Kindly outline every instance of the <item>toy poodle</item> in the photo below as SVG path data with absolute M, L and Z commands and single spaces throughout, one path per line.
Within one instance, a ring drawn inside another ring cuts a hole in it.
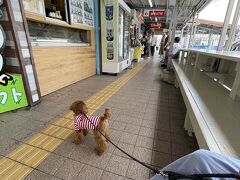
M 109 109 L 105 109 L 105 112 L 103 116 L 89 116 L 87 115 L 88 111 L 88 109 L 86 105 L 83 101 L 75 101 L 70 107 L 70 108 L 74 113 L 74 138 L 73 143 L 78 144 L 80 144 L 83 138 L 88 134 L 88 130 L 92 129 L 95 139 L 97 146 L 95 149 L 97 155 L 101 156 L 106 150 L 107 148 L 107 142 L 106 138 L 101 134 L 104 134 L 109 140 L 110 138 L 109 129 L 109 125 L 108 120 L 111 116 L 111 112 Z

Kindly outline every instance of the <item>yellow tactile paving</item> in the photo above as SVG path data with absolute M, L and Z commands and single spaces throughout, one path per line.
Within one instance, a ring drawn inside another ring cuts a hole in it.
M 0 160 L 0 180 L 7 180 L 23 179 L 46 158 L 53 151 L 72 133 L 73 127 L 73 113 L 69 112 L 61 118 L 45 129 L 42 132 L 35 135 L 27 141 L 5 157 Z M 89 115 L 93 114 L 96 110 L 109 100 L 112 96 L 142 69 L 148 61 L 143 63 L 136 66 L 135 68 L 113 82 L 85 101 L 89 108 Z
M 68 124 L 72 122 L 73 114 L 70 118 L 70 115 L 68 119 L 67 117 L 65 118 L 61 118 L 54 122 L 53 124 L 59 126 L 63 126 L 64 127 L 68 125 Z
M 25 178 L 33 169 L 27 166 L 21 164 L 9 159 L 5 158 L 2 158 L 0 162 L 0 178 L 5 180 L 9 179 L 10 180 L 16 180 L 16 179 L 20 180 Z
M 28 166 L 35 168 L 51 153 L 44 150 L 38 148 L 25 144 L 24 144 L 12 152 L 8 155 L 6 156 L 9 158 L 16 161 Z
M 72 132 L 72 130 L 66 128 L 60 127 L 54 125 L 50 125 L 50 126 L 43 130 L 42 133 L 58 138 L 65 140 Z
M 64 118 L 71 119 L 72 119 L 73 115 L 74 115 L 72 111 L 68 113 L 64 116 Z
M 63 141 L 63 140 L 56 138 L 43 134 L 37 133 L 39 134 L 34 135 L 31 139 L 29 139 L 26 143 L 33 146 L 38 147 L 40 148 L 51 152 L 55 150 Z

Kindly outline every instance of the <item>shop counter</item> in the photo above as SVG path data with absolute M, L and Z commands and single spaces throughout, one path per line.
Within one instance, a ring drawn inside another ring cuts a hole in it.
M 38 1 L 34 0 L 30 2 L 24 0 L 25 14 L 28 26 L 30 39 L 32 47 L 32 52 L 35 63 L 41 94 L 41 95 L 45 95 L 67 86 L 81 80 L 96 74 L 96 59 L 93 15 L 93 1 L 77 1 L 69 1 L 68 3 L 69 7 L 67 7 L 63 0 L 55 1 L 53 5 L 49 0 L 42 1 L 44 0 Z

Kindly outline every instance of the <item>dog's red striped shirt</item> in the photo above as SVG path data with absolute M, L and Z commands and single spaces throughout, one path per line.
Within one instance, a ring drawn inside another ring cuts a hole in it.
M 95 129 L 95 128 L 98 124 L 100 120 L 100 116 L 89 116 L 85 117 L 87 116 L 80 114 L 75 116 L 74 117 L 74 129 L 77 131 L 81 129 Z M 90 120 L 91 122 L 88 121 Z

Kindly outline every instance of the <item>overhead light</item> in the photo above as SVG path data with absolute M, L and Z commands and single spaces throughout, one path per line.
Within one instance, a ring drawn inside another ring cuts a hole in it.
M 155 19 L 156 23 L 158 20 L 156 16 Z
M 153 8 L 152 0 L 148 0 L 151 8 L 152 6 Z

